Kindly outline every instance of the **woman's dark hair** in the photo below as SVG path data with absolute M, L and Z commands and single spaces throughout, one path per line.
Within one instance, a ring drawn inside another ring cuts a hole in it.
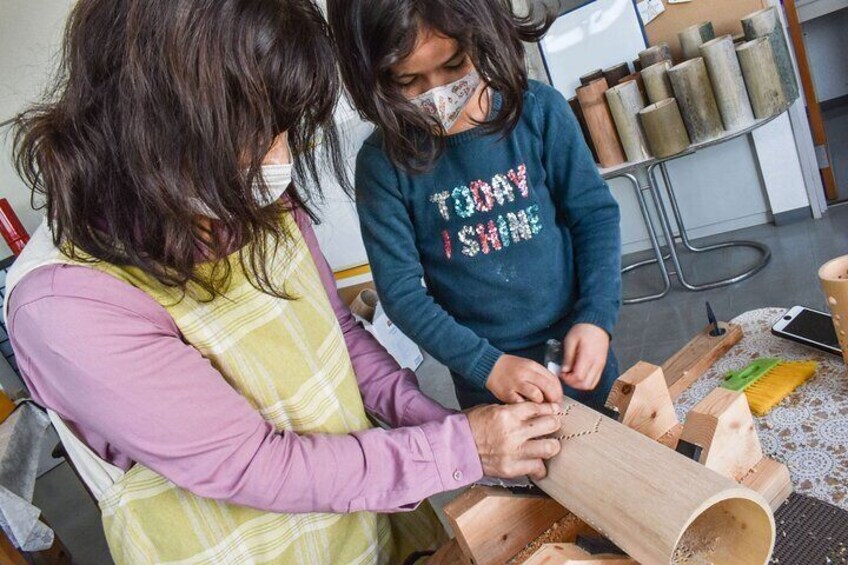
M 241 246 L 240 260 L 253 285 L 270 294 L 287 298 L 283 281 L 273 280 L 268 268 L 273 255 L 292 238 L 280 217 L 297 206 L 309 210 L 310 198 L 320 196 L 319 171 L 326 164 L 347 189 L 333 115 L 341 85 L 325 20 L 313 0 L 79 0 L 69 17 L 56 83 L 44 101 L 18 117 L 15 138 L 15 160 L 19 173 L 33 189 L 33 198 L 43 196 L 55 243 L 76 259 L 86 255 L 111 263 L 139 268 L 166 285 L 185 289 L 199 287 L 208 298 L 218 295 L 231 274 L 229 261 L 219 260 L 207 275 L 198 275 L 200 261 L 226 256 L 235 242 Z M 267 191 L 260 164 L 278 136 L 285 131 L 301 187 L 289 186 L 289 197 L 263 209 L 252 196 L 255 182 Z M 220 219 L 212 224 L 198 220 L 198 201 Z
M 502 96 L 501 110 L 484 125 L 491 133 L 509 133 L 519 121 L 528 80 L 522 42 L 539 42 L 553 22 L 553 14 L 549 12 L 540 21 L 532 16 L 520 17 L 514 13 L 510 0 L 328 0 L 328 16 L 339 56 L 342 75 L 352 101 L 362 116 L 382 129 L 385 151 L 393 163 L 418 172 L 429 168 L 443 149 L 443 139 L 430 133 L 442 127 L 437 120 L 421 111 L 408 101 L 392 78 L 391 67 L 407 57 L 414 50 L 419 30 L 426 27 L 453 39 L 469 54 L 476 68 L 491 87 Z

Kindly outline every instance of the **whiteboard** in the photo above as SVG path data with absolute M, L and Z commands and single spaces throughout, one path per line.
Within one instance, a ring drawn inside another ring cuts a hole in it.
M 555 22 L 541 45 L 546 68 L 552 85 L 568 98 L 573 97 L 580 84 L 579 77 L 596 69 L 604 69 L 625 61 L 631 62 L 637 58 L 639 53 L 647 47 L 643 27 L 633 0 L 598 0 L 561 15 Z

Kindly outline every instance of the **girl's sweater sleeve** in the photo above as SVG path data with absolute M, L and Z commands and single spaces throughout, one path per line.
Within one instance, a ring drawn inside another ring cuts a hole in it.
M 503 353 L 468 328 L 460 324 L 434 300 L 423 284 L 423 269 L 416 245 L 413 223 L 398 186 L 395 168 L 379 148 L 366 143 L 360 151 L 357 162 L 356 175 L 357 208 L 365 244 L 380 299 L 389 318 L 409 337 L 447 367 L 469 379 L 480 389 L 484 388 L 492 369 Z
M 621 301 L 621 252 L 620 209 L 607 184 L 602 178 L 582 135 L 579 125 L 567 102 L 559 92 L 550 87 L 534 83 L 538 112 L 539 127 L 543 137 L 544 164 L 558 214 L 558 222 L 564 222 L 571 234 L 578 283 L 579 297 L 573 309 L 572 319 L 573 323 L 589 323 L 600 327 L 611 334 L 616 323 Z
M 31 272 L 12 293 L 9 324 L 13 345 L 24 377 L 35 400 L 57 412 L 99 456 L 127 468 L 137 461 L 197 495 L 274 512 L 406 511 L 430 495 L 468 485 L 483 474 L 466 416 L 439 414 L 443 418 L 393 430 L 374 429 L 347 435 L 306 435 L 276 431 L 183 337 L 166 311 L 146 294 L 110 276 L 81 266 L 50 266 Z M 416 402 L 410 384 L 397 384 L 397 376 L 382 379 L 369 394 L 372 406 L 382 406 L 391 415 L 394 396 L 414 399 L 400 402 L 408 414 L 400 419 L 419 420 L 438 413 L 430 406 L 410 417 Z M 359 369 L 367 367 L 359 346 Z M 279 378 L 286 378 L 283 365 Z

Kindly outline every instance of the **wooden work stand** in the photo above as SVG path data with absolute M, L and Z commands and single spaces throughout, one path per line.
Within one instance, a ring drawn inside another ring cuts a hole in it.
M 713 336 L 708 327 L 661 368 L 641 361 L 619 378 L 609 396 L 607 407 L 618 413 L 619 422 L 733 480 L 758 492 L 776 509 L 792 492 L 789 472 L 784 465 L 764 456 L 748 404 L 743 394 L 719 388 L 715 390 L 689 412 L 684 423 L 679 422 L 672 401 L 743 337 L 739 326 L 721 324 L 725 334 Z M 585 548 L 587 540 L 602 539 L 594 530 L 554 500 L 543 495 L 515 494 L 505 489 L 477 486 L 471 488 L 444 508 L 456 537 L 428 562 L 437 564 L 464 563 L 480 565 L 519 563 L 529 565 L 635 565 L 636 561 L 622 554 L 589 552 L 576 545 L 578 537 Z

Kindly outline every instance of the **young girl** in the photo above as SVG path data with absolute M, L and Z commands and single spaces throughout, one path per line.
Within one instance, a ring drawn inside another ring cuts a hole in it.
M 377 287 L 388 315 L 404 332 L 451 369 L 460 405 L 467 407 L 497 399 L 503 402 L 560 400 L 562 392 L 593 407 L 601 407 L 617 374 L 617 364 L 608 344 L 620 304 L 620 211 L 583 141 L 578 124 L 563 96 L 551 87 L 527 79 L 522 41 L 538 41 L 550 25 L 515 16 L 508 0 L 328 0 L 328 13 L 348 91 L 360 113 L 379 127 L 359 152 L 356 175 L 357 207 Z M 562 383 L 541 365 L 547 340 L 563 340 Z

